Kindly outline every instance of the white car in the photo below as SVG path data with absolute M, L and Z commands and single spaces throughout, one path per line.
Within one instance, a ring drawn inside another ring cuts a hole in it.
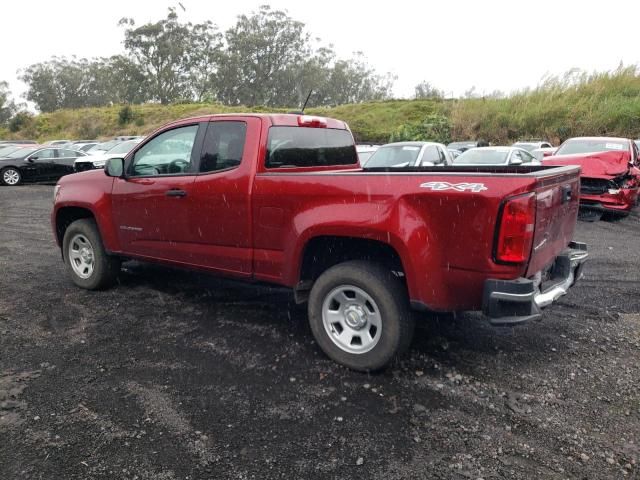
M 356 149 L 361 166 L 364 165 L 368 160 L 376 151 L 380 147 L 376 145 L 356 144 Z
M 397 168 L 410 167 L 443 166 L 451 165 L 453 161 L 452 155 L 445 145 L 440 143 L 419 141 L 411 142 L 399 142 L 387 144 L 380 147 L 377 150 L 364 165 L 365 168 Z
M 106 161 L 111 158 L 123 158 L 137 145 L 142 141 L 142 138 L 138 139 L 120 142 L 107 151 L 80 158 L 74 163 L 74 171 L 79 172 L 94 169 L 104 168 Z
M 494 147 L 480 147 L 469 149 L 453 160 L 453 166 L 466 166 L 493 165 L 498 166 L 521 165 L 541 165 L 541 162 L 535 158 L 532 154 L 525 150 L 520 148 L 500 146 Z

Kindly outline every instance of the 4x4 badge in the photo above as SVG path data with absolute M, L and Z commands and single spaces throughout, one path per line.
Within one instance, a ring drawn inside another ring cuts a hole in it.
M 454 190 L 461 192 L 467 191 L 476 192 L 480 192 L 488 189 L 484 184 L 480 183 L 464 183 L 452 184 L 448 182 L 427 182 L 420 185 L 420 187 L 430 189 L 436 191 Z

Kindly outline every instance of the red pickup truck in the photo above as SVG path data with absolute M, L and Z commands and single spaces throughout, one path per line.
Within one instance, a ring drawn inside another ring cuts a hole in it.
M 70 276 L 78 286 L 88 289 L 105 288 L 114 282 L 123 259 L 140 259 L 205 271 L 249 281 L 274 283 L 292 288 L 297 302 L 308 302 L 309 321 L 317 343 L 333 359 L 349 367 L 366 371 L 382 368 L 411 344 L 414 318 L 413 311 L 449 311 L 482 310 L 494 325 L 512 325 L 541 317 L 541 309 L 562 295 L 579 279 L 587 256 L 586 245 L 572 241 L 578 212 L 579 174 L 578 167 L 480 167 L 360 168 L 352 134 L 344 122 L 326 118 L 287 114 L 208 115 L 176 122 L 157 130 L 123 159 L 109 159 L 104 171 L 90 171 L 63 177 L 55 188 L 52 227 Z

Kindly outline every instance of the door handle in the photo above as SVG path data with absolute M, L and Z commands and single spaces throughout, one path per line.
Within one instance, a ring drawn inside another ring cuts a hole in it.
M 165 192 L 165 195 L 169 197 L 185 197 L 187 194 L 187 192 L 183 190 L 176 189 L 172 189 Z

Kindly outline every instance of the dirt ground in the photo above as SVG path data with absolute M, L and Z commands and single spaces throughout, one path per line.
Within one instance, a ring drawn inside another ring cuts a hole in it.
M 330 362 L 313 342 L 304 310 L 292 305 L 287 291 L 226 282 L 203 275 L 138 264 L 126 264 L 118 287 L 104 292 L 87 292 L 74 287 L 66 276 L 49 227 L 52 186 L 0 187 L 0 478 L 67 479 L 346 479 L 455 479 L 640 478 L 640 218 L 637 214 L 618 222 L 579 223 L 575 239 L 588 242 L 591 253 L 585 279 L 563 299 L 545 311 L 544 321 L 512 329 L 493 329 L 477 314 L 437 319 L 422 317 L 409 356 L 380 374 L 364 376 Z

